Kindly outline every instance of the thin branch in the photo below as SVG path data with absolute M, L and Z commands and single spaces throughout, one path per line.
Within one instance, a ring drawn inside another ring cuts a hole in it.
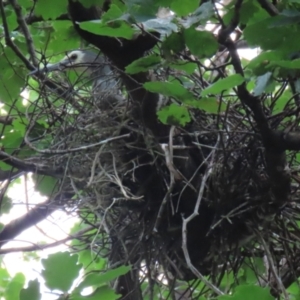
M 278 15 L 279 13 L 279 12 L 275 6 L 270 2 L 267 0 L 257 0 L 259 4 L 260 4 L 262 8 L 266 10 L 269 14 L 269 15 L 274 16 Z
M 62 150 L 51 150 L 45 149 L 41 150 L 35 147 L 29 140 L 28 136 L 30 132 L 30 129 L 34 126 L 34 122 L 32 122 L 32 124 L 30 128 L 27 131 L 25 135 L 24 139 L 27 145 L 32 149 L 38 152 L 38 153 L 49 154 L 64 154 L 69 153 L 78 152 L 92 148 L 105 144 L 109 143 L 109 142 L 113 141 L 130 137 L 130 134 L 126 134 L 114 137 L 108 138 L 97 143 L 92 144 L 75 148 L 68 149 Z
M 7 45 L 8 46 L 13 50 L 17 57 L 19 57 L 21 60 L 29 70 L 34 70 L 35 68 L 30 62 L 23 54 L 20 50 L 12 40 L 10 36 L 10 34 L 8 26 L 6 19 L 5 11 L 4 10 L 3 1 L 1 0 L 0 3 L 0 11 L 3 25 L 5 37 L 5 41 Z
M 6 225 L 0 233 L 0 248 L 8 242 L 12 240 L 26 229 L 31 227 L 43 220 L 51 214 L 60 207 L 62 202 L 66 202 L 66 198 L 70 198 L 74 195 L 70 194 L 59 194 L 55 196 L 55 198 L 47 201 L 43 203 L 37 205 L 26 214 L 17 219 L 13 220 L 7 225 Z
M 196 277 L 200 279 L 206 286 L 214 291 L 218 295 L 222 295 L 224 294 L 219 288 L 214 285 L 203 276 L 192 263 L 190 257 L 189 252 L 187 246 L 187 224 L 193 220 L 193 219 L 199 215 L 199 210 L 202 200 L 206 184 L 207 181 L 213 170 L 214 158 L 218 144 L 219 144 L 219 138 L 214 148 L 207 159 L 211 156 L 210 161 L 202 180 L 194 210 L 192 214 L 186 218 L 183 218 L 182 233 L 182 247 L 185 259 L 188 267 Z
M 17 21 L 24 35 L 25 39 L 27 43 L 27 48 L 31 58 L 31 60 L 36 67 L 38 65 L 38 61 L 35 54 L 35 50 L 32 37 L 27 25 L 25 19 L 22 14 L 22 9 L 20 5 L 18 4 L 16 0 L 9 0 L 10 3 L 14 9 L 15 12 L 17 17 Z
M 0 160 L 9 165 L 23 171 L 36 173 L 40 175 L 47 175 L 55 177 L 61 177 L 61 174 L 63 174 L 63 169 L 55 169 L 49 168 L 49 166 L 42 164 L 28 162 L 21 160 L 2 151 L 0 151 Z
M 63 239 L 47 244 L 35 244 L 31 246 L 26 247 L 10 248 L 0 249 L 0 255 L 3 254 L 8 254 L 18 252 L 26 252 L 37 251 L 55 247 L 62 244 L 67 242 L 67 241 L 80 238 L 83 234 L 97 227 L 97 223 L 95 226 L 91 226 L 87 228 L 83 229 L 79 231 L 75 234 L 70 235 L 67 237 Z

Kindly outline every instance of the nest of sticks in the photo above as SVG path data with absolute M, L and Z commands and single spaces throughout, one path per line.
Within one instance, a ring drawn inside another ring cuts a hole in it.
M 97 236 L 84 241 L 85 246 L 92 247 L 96 254 L 107 257 L 110 267 L 126 264 L 132 265 L 139 285 L 146 281 L 160 293 L 181 293 L 179 299 L 199 299 L 207 290 L 198 279 L 209 281 L 213 291 L 217 292 L 226 274 L 232 272 L 234 281 L 242 280 L 239 271 L 245 265 L 256 274 L 255 259 L 267 259 L 270 271 L 275 265 L 277 272 L 296 268 L 299 259 L 298 248 L 299 230 L 297 224 L 299 216 L 299 184 L 296 179 L 292 181 L 290 199 L 275 200 L 265 165 L 263 148 L 251 120 L 251 116 L 242 114 L 238 103 L 227 107 L 225 111 L 218 114 L 209 114 L 197 109 L 190 109 L 192 121 L 184 127 L 170 126 L 169 136 L 162 140 L 155 139 L 134 116 L 135 110 L 129 99 L 115 105 L 101 106 L 104 100 L 115 95 L 120 86 L 114 91 L 102 91 L 101 95 L 92 95 L 90 87 L 80 85 L 80 77 L 70 84 L 64 74 L 54 74 L 51 79 L 44 79 L 43 86 L 49 80 L 66 92 L 61 93 L 56 89 L 42 88 L 37 101 L 31 103 L 30 127 L 27 134 L 27 144 L 40 152 L 34 159 L 62 171 L 59 177 L 60 188 L 76 195 L 64 206 L 77 209 L 80 217 L 90 224 L 97 224 Z M 37 139 L 34 125 L 47 118 L 48 128 Z M 259 283 L 270 277 L 274 277 L 273 293 L 280 290 L 280 284 L 271 271 L 265 278 L 256 278 Z M 296 154 L 291 152 L 288 157 L 289 165 L 297 169 Z M 181 291 L 174 282 L 185 281 Z

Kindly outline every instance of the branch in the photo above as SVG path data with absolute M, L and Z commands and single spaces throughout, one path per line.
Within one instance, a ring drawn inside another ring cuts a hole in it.
M 40 175 L 46 175 L 54 177 L 61 177 L 61 174 L 65 173 L 63 169 L 50 169 L 48 166 L 41 164 L 32 163 L 21 160 L 2 151 L 0 151 L 0 160 L 1 160 L 5 163 L 20 170 L 28 172 L 33 172 Z
M 271 3 L 267 0 L 257 0 L 260 4 L 262 8 L 266 10 L 269 14 L 269 15 L 274 16 L 278 15 L 279 13 L 276 7 Z
M 0 123 L 6 125 L 12 125 L 12 123 L 14 119 L 14 118 L 7 115 L 5 116 L 0 116 Z
M 10 34 L 8 26 L 6 19 L 5 11 L 4 10 L 3 1 L 0 1 L 0 10 L 3 26 L 4 30 L 5 38 L 6 45 L 10 47 L 13 50 L 17 57 L 19 57 L 21 60 L 29 70 L 34 70 L 36 69 L 30 62 L 22 53 L 20 50 L 12 40 L 10 36 Z
M 54 247 L 62 244 L 70 240 L 79 238 L 85 233 L 97 227 L 97 224 L 93 225 L 95 226 L 91 226 L 82 230 L 79 231 L 75 234 L 70 235 L 67 237 L 63 239 L 56 241 L 52 243 L 46 244 L 36 244 L 28 247 L 10 248 L 0 249 L 0 255 L 3 254 L 8 254 L 18 252 L 28 252 L 42 250 Z
M 249 107 L 253 114 L 253 117 L 256 122 L 259 131 L 261 135 L 263 144 L 265 148 L 265 155 L 267 170 L 271 180 L 273 195 L 279 203 L 285 202 L 288 199 L 290 190 L 290 177 L 286 169 L 286 161 L 285 150 L 290 149 L 291 146 L 300 146 L 300 139 L 295 139 L 293 134 L 289 133 L 285 134 L 283 132 L 272 130 L 269 125 L 268 120 L 265 114 L 261 103 L 261 99 L 250 94 L 245 83 L 243 83 L 237 87 L 237 95 L 240 100 L 245 106 Z M 219 34 L 219 42 L 224 44 L 228 50 L 231 57 L 233 67 L 236 73 L 244 76 L 244 74 L 240 58 L 237 52 L 236 46 L 229 35 L 231 31 L 224 27 Z M 238 1 L 236 5 L 234 20 L 238 20 L 238 17 L 241 1 Z M 300 134 L 296 134 L 298 137 Z
M 64 203 L 66 198 L 72 197 L 72 194 L 59 194 L 53 199 L 47 201 L 43 203 L 37 205 L 26 214 L 18 219 L 14 220 L 3 228 L 3 229 L 0 233 L 0 248 L 8 242 L 12 240 L 26 229 L 31 227 L 43 220 L 51 214 L 62 205 L 59 203 Z
M 30 55 L 31 59 L 31 60 L 35 66 L 39 65 L 35 54 L 35 50 L 32 37 L 25 20 L 22 14 L 22 9 L 20 5 L 18 4 L 16 0 L 9 0 L 10 3 L 14 9 L 15 12 L 17 17 L 17 21 L 24 35 L 26 42 L 28 51 Z

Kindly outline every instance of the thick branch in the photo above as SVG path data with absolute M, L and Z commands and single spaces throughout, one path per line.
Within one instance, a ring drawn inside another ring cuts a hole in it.
M 64 173 L 62 169 L 55 169 L 50 168 L 46 165 L 33 163 L 24 161 L 17 158 L 6 153 L 2 151 L 0 151 L 0 160 L 1 160 L 5 163 L 11 166 L 26 172 L 33 172 L 40 175 L 46 175 L 56 177 L 60 177 L 62 176 L 60 175 Z
M 76 234 L 70 235 L 63 239 L 47 244 L 35 244 L 31 246 L 26 247 L 10 248 L 0 249 L 0 254 L 8 254 L 18 252 L 26 252 L 37 251 L 46 249 L 58 246 L 59 245 L 63 244 L 70 240 L 75 239 L 81 238 L 84 234 L 93 229 L 98 225 L 96 223 L 94 227 L 91 226 L 82 230 L 78 231 Z
M 262 8 L 266 10 L 269 14 L 269 15 L 274 16 L 278 15 L 279 13 L 277 9 L 272 3 L 267 0 L 257 0 L 260 4 Z
M 268 120 L 263 109 L 260 98 L 256 97 L 248 92 L 245 82 L 237 87 L 237 93 L 238 97 L 243 104 L 250 108 L 259 131 L 261 135 L 263 144 L 265 148 L 265 157 L 267 166 L 267 170 L 271 180 L 273 195 L 280 202 L 284 202 L 288 199 L 290 190 L 290 179 L 289 175 L 286 171 L 286 159 L 285 152 L 287 143 L 283 143 L 284 136 L 278 131 L 272 130 L 269 125 Z M 222 29 L 219 34 L 219 42 L 224 44 L 228 50 L 231 57 L 233 67 L 236 73 L 244 76 L 242 65 L 235 45 L 229 35 L 232 30 L 232 26 L 229 31 L 227 28 Z M 236 20 L 240 19 L 238 16 L 241 1 L 238 1 L 236 5 L 235 14 L 233 23 L 237 25 Z M 286 141 L 295 140 L 285 134 Z
M 43 203 L 37 205 L 32 209 L 25 215 L 13 221 L 4 227 L 0 234 L 0 248 L 8 242 L 12 240 L 26 229 L 31 227 L 43 220 L 59 208 L 59 203 L 62 199 L 60 198 L 64 198 L 71 195 L 57 195 L 54 200 L 49 200 Z

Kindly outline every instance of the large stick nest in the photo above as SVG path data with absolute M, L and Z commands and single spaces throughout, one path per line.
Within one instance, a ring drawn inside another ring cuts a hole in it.
M 206 113 L 200 110 L 190 109 L 192 120 L 186 127 L 170 126 L 169 136 L 160 140 L 155 139 L 134 116 L 136 111 L 129 99 L 117 105 L 102 105 L 103 101 L 116 94 L 121 87 L 117 86 L 115 91 L 104 91 L 93 96 L 89 87 L 80 85 L 81 77 L 71 84 L 63 74 L 54 74 L 51 80 L 67 92 L 62 95 L 46 87 L 46 81 L 43 81 L 39 100 L 30 104 L 30 121 L 32 125 L 27 134 L 27 141 L 31 140 L 30 146 L 41 150 L 39 156 L 30 159 L 59 169 L 60 190 L 74 193 L 74 198 L 64 205 L 72 209 L 76 208 L 83 219 L 91 224 L 99 224 L 97 236 L 88 242 L 97 254 L 108 257 L 111 267 L 123 264 L 132 264 L 141 278 L 162 287 L 177 279 L 188 280 L 207 275 L 211 276 L 213 283 L 218 286 L 226 272 L 233 270 L 236 275 L 240 267 L 245 262 L 250 265 L 250 258 L 267 256 L 276 265 L 288 264 L 292 269 L 298 260 L 298 250 L 295 246 L 300 232 L 297 225 L 299 185 L 295 180 L 291 187 L 291 199 L 278 200 L 273 194 L 264 159 L 264 150 L 249 111 L 242 115 L 240 104 L 235 103 L 217 115 Z M 35 124 L 46 118 L 50 127 L 37 137 Z M 297 167 L 295 153 L 290 153 L 288 159 L 289 166 Z

